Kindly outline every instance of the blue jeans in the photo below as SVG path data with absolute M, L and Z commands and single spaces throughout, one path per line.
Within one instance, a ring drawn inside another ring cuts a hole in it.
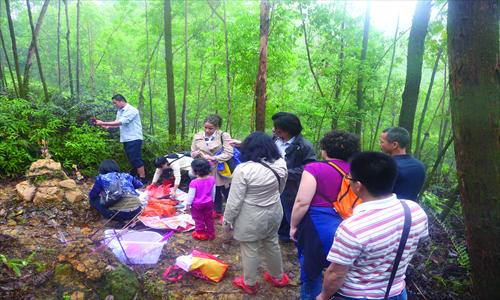
M 387 300 L 407 300 L 407 296 L 406 289 L 405 287 L 402 292 L 398 295 L 390 297 L 389 296 Z M 337 300 L 366 300 L 363 298 L 355 298 L 344 296 L 337 294 L 336 293 L 332 299 Z M 382 297 L 381 299 L 383 299 Z
M 91 198 L 89 201 L 90 205 L 94 207 L 103 217 L 108 219 L 112 217 L 114 221 L 125 221 L 129 220 L 133 218 L 139 213 L 142 208 L 140 207 L 134 211 L 126 212 L 121 211 L 117 214 L 116 215 L 117 210 L 110 210 L 100 204 L 100 197 L 94 197 L 96 198 Z
M 284 203 L 284 198 L 282 193 L 280 197 L 283 209 L 283 213 L 284 211 L 282 222 L 278 231 L 278 232 L 280 239 L 285 240 L 290 240 L 289 234 L 290 230 L 290 226 L 292 210 L 293 210 L 293 205 L 288 205 Z
M 317 296 L 321 293 L 323 280 L 322 274 L 319 274 L 319 275 L 309 280 L 302 282 L 300 288 L 300 299 L 303 300 L 315 300 Z

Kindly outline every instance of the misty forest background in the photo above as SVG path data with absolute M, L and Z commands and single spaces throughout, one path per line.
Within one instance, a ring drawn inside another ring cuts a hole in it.
M 14 180 L 20 179 L 32 162 L 40 158 L 40 141 L 46 138 L 51 156 L 68 170 L 75 163 L 84 176 L 96 176 L 100 161 L 113 157 L 125 171 L 135 172 L 128 163 L 116 130 L 107 132 L 93 125 L 91 118 L 112 121 L 117 114 L 110 97 L 117 93 L 124 95 L 129 103 L 140 110 L 144 136 L 143 153 L 147 176 L 153 175 L 152 157 L 165 153 L 189 149 L 193 134 L 201 130 L 204 116 L 216 112 L 225 120 L 222 129 L 240 140 L 257 129 L 271 133 L 273 113 L 287 111 L 298 115 L 304 127 L 303 134 L 319 151 L 319 141 L 324 133 L 332 129 L 342 129 L 360 135 L 363 150 L 379 151 L 378 138 L 383 129 L 392 126 L 404 126 L 412 135 L 412 144 L 406 149 L 425 164 L 428 174 L 419 199 L 439 220 L 444 221 L 450 210 L 455 217 L 468 223 L 463 201 L 468 191 L 464 180 L 460 185 L 455 146 L 459 126 L 452 127 L 453 88 L 468 82 L 448 82 L 454 75 L 449 60 L 461 48 L 485 43 L 494 48 L 481 52 L 495 58 L 498 64 L 498 3 L 485 1 L 473 7 L 457 3 L 456 15 L 469 11 L 479 17 L 493 7 L 497 12 L 497 17 L 483 19 L 493 27 L 491 44 L 477 28 L 477 40 L 449 49 L 451 8 L 447 1 L 418 1 L 410 28 L 399 27 L 400 15 L 386 15 L 395 25 L 395 32 L 384 32 L 370 24 L 371 2 L 325 1 L 201 1 L 82 1 L 78 0 L 0 1 L 0 81 L 2 98 L 0 102 L 0 173 Z M 485 228 L 493 229 L 492 245 L 474 247 L 496 253 L 488 263 L 475 263 L 468 244 L 457 242 L 456 250 L 466 268 L 470 268 L 467 246 L 473 269 L 483 265 L 498 266 L 488 276 L 499 282 L 499 246 L 493 246 L 498 230 L 498 214 Z M 489 110 L 478 110 L 476 129 L 480 129 L 483 119 L 498 119 L 498 78 L 496 78 L 492 104 Z M 491 193 L 466 198 L 470 206 L 481 198 L 494 199 L 500 193 L 497 169 Z M 482 283 L 482 289 L 500 284 Z M 498 203 L 490 205 L 490 210 L 498 211 Z M 477 168 L 496 164 L 480 162 Z M 467 69 L 453 68 L 458 73 Z M 465 169 L 459 171 L 474 174 Z

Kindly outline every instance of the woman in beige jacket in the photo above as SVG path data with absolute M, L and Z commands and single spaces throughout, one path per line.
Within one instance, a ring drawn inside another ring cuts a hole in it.
M 287 170 L 286 163 L 282 158 L 273 140 L 263 132 L 254 132 L 245 139 L 241 147 L 241 164 L 234 170 L 232 185 L 224 215 L 223 228 L 227 231 L 233 231 L 233 237 L 240 242 L 244 273 L 244 277 L 237 277 L 234 281 L 234 285 L 242 289 L 249 294 L 257 293 L 257 286 L 256 278 L 259 261 L 258 253 L 259 241 L 262 241 L 265 257 L 269 271 L 265 271 L 264 278 L 276 286 L 286 286 L 289 280 L 287 275 L 283 273 L 281 250 L 278 241 L 278 229 L 282 220 L 283 212 L 280 200 L 280 195 L 284 189 L 287 177 Z
M 191 155 L 194 159 L 200 157 L 213 162 L 211 173 L 210 175 L 216 179 L 216 193 L 214 203 L 214 218 L 222 217 L 222 196 L 224 196 L 227 201 L 231 182 L 231 178 L 220 176 L 217 171 L 218 163 L 228 161 L 233 155 L 233 148 L 226 139 L 232 139 L 228 132 L 222 132 L 219 128 L 222 124 L 222 119 L 219 115 L 211 114 L 204 119 L 203 131 L 195 134 L 193 140 L 191 147 Z M 222 150 L 224 150 L 219 155 L 215 155 Z M 222 218 L 218 223 L 222 225 Z

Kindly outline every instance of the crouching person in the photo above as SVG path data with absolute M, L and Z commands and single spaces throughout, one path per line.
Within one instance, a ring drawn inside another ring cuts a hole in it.
M 141 202 L 135 189 L 143 187 L 143 184 L 127 173 L 120 173 L 120 169 L 118 164 L 115 160 L 109 159 L 101 162 L 99 169 L 100 174 L 96 179 L 94 185 L 89 193 L 90 203 L 98 212 L 102 214 L 104 218 L 110 219 L 111 218 L 115 221 L 124 221 L 132 219 L 140 213 L 142 209 Z M 101 203 L 101 192 L 117 180 L 119 174 L 121 184 L 127 193 L 126 197 L 109 207 L 104 207 Z
M 197 177 L 191 171 L 191 164 L 193 160 L 190 156 L 183 153 L 170 153 L 164 156 L 159 156 L 155 157 L 154 162 L 154 166 L 157 168 L 152 181 L 152 184 L 156 184 L 160 178 L 160 176 L 167 180 L 170 179 L 170 171 L 173 170 L 174 180 L 174 185 L 171 190 L 170 197 L 176 199 L 177 195 L 177 190 L 180 186 L 182 177 L 186 177 L 189 176 L 188 182 Z M 185 176 L 183 176 L 182 171 L 184 171 Z
M 427 216 L 418 204 L 409 200 L 399 200 L 392 192 L 398 173 L 397 165 L 394 159 L 386 154 L 375 152 L 365 152 L 354 155 L 350 160 L 350 173 L 346 176 L 355 194 L 363 199 L 363 203 L 355 208 L 353 216 L 342 222 L 336 233 L 333 244 L 327 258 L 331 263 L 326 272 L 324 278 L 322 291 L 316 300 L 326 300 L 335 295 L 334 299 L 356 300 L 365 299 L 383 299 L 388 294 L 386 299 L 395 300 L 406 300 L 405 272 L 420 242 L 426 242 L 428 238 Z M 400 260 L 396 259 L 405 226 L 410 230 Z M 397 270 L 391 286 L 390 281 L 392 269 Z M 399 266 L 395 266 L 394 261 L 399 261 Z

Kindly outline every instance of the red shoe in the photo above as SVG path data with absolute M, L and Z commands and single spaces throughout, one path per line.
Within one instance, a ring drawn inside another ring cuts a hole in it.
M 267 270 L 264 274 L 264 276 L 265 280 L 277 287 L 283 287 L 287 285 L 289 281 L 289 277 L 287 274 L 283 273 L 283 277 L 279 279 L 276 279 L 270 276 L 268 271 Z
M 253 294 L 257 293 L 258 287 L 258 283 L 257 283 L 253 286 L 251 286 L 245 285 L 244 281 L 244 277 L 237 277 L 233 282 L 234 285 L 242 289 L 248 294 Z
M 223 221 L 223 217 L 222 215 L 217 223 L 218 225 L 222 225 Z
M 195 231 L 191 233 L 192 237 L 200 240 L 207 240 L 208 238 L 206 234 L 207 233 L 200 233 Z
M 219 214 L 214 211 L 213 212 L 213 216 L 214 220 L 216 218 L 222 217 L 223 215 L 224 214 Z

